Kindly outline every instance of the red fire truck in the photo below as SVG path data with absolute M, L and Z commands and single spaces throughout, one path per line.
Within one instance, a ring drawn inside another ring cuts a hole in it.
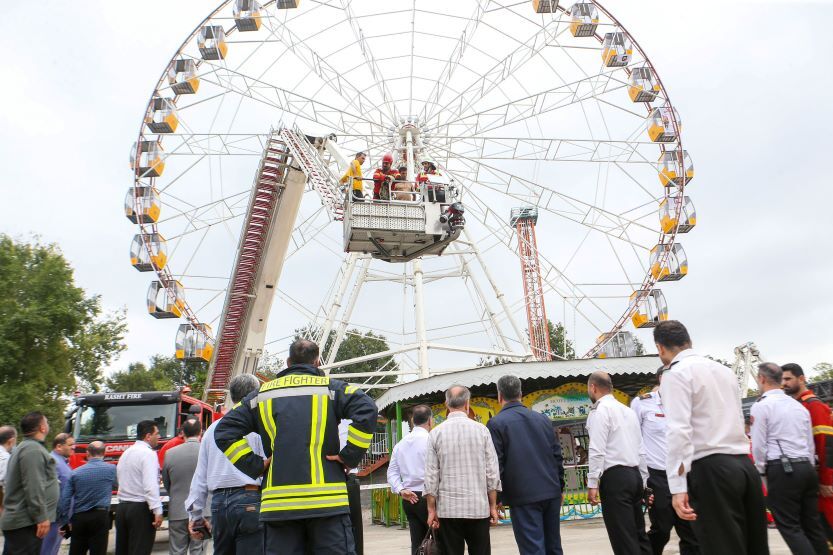
M 109 393 L 78 395 L 66 416 L 65 431 L 72 434 L 76 441 L 75 452 L 70 459 L 70 466 L 75 469 L 86 461 L 86 448 L 91 441 L 100 440 L 106 443 L 105 461 L 115 464 L 123 451 L 136 441 L 136 428 L 139 421 L 152 420 L 158 424 L 160 435 L 159 448 L 175 436 L 182 422 L 190 416 L 198 417 L 204 429 L 222 415 L 208 404 L 189 395 L 190 389 L 184 388 L 179 391 L 162 392 Z

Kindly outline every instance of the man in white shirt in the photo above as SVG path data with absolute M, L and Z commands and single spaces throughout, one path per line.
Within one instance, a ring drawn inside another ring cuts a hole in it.
M 191 481 L 190 490 L 184 505 L 189 517 L 189 530 L 194 539 L 204 539 L 205 535 L 199 530 L 203 528 L 212 534 L 214 553 L 222 554 L 260 555 L 264 552 L 262 524 L 259 519 L 261 498 L 260 489 L 261 478 L 253 479 L 237 469 L 217 446 L 214 440 L 214 431 L 221 420 L 217 420 L 209 426 L 203 434 L 198 457 L 197 468 Z M 260 381 L 250 373 L 233 377 L 229 384 L 229 396 L 234 404 L 241 402 L 246 396 L 260 388 Z M 265 459 L 260 434 L 252 433 L 247 436 L 248 443 L 254 453 Z M 211 494 L 211 506 L 207 507 L 209 494 Z
M 674 528 L 679 538 L 680 555 L 696 555 L 700 553 L 697 540 L 690 522 L 679 518 L 671 505 L 671 495 L 665 468 L 667 451 L 666 442 L 667 427 L 663 402 L 657 386 L 653 391 L 632 400 L 631 407 L 637 417 L 640 427 L 649 475 L 647 485 L 653 493 L 654 500 L 648 512 L 651 524 L 648 535 L 654 555 L 662 555 L 664 548 L 669 541 L 672 528 Z M 656 373 L 660 385 L 665 367 L 661 367 Z
M 154 421 L 144 420 L 137 424 L 137 441 L 120 456 L 117 467 L 118 491 L 118 504 L 116 512 L 116 555 L 148 555 L 152 552 L 156 531 L 162 523 L 162 505 L 159 488 L 159 469 L 158 458 L 154 450 L 158 446 L 159 430 Z
M 670 368 L 664 373 L 660 390 L 668 426 L 666 470 L 674 509 L 680 518 L 691 521 L 702 552 L 708 554 L 765 555 L 769 553 L 761 479 L 748 456 L 749 444 L 745 434 L 738 383 L 731 369 L 697 354 L 691 348 L 691 339 L 685 327 L 678 320 L 658 323 L 654 331 L 654 338 L 661 361 Z
M 11 452 L 16 443 L 17 437 L 16 429 L 12 426 L 2 426 L 0 429 L 0 513 L 2 513 L 3 507 L 3 495 L 5 487 L 5 481 L 8 463 L 11 456 Z
M 412 409 L 413 431 L 396 444 L 391 455 L 387 473 L 387 479 L 392 491 L 403 499 L 403 508 L 408 520 L 412 555 L 416 555 L 418 548 L 428 532 L 428 516 L 426 500 L 423 496 L 426 450 L 428 446 L 429 434 L 433 424 L 431 408 L 426 405 L 418 405 Z
M 644 514 L 642 509 L 643 501 L 647 503 L 645 486 L 648 475 L 639 426 L 635 413 L 613 396 L 613 385 L 610 377 L 606 372 L 596 371 L 588 379 L 588 394 L 593 404 L 586 424 L 589 438 L 588 500 L 593 506 L 598 504 L 600 494 L 603 505 L 602 514 L 614 555 L 651 555 L 651 549 L 645 530 Z
M 827 542 L 821 526 L 818 509 L 818 479 L 815 469 L 815 446 L 809 412 L 797 401 L 782 391 L 782 368 L 773 363 L 764 363 L 759 366 L 757 380 L 762 395 L 750 409 L 751 421 L 752 452 L 755 464 L 760 473 L 766 476 L 768 489 L 767 502 L 778 529 L 793 554 L 824 555 L 828 553 Z

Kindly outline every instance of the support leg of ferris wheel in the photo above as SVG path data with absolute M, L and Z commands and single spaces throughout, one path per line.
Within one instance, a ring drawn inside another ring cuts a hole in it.
M 476 295 L 482 304 L 491 324 L 497 340 L 505 351 L 511 351 L 508 340 L 503 333 L 497 319 L 497 315 L 489 303 L 476 277 L 471 271 L 469 264 L 463 252 L 456 253 L 461 266 L 461 273 L 463 277 L 468 277 L 474 289 Z M 460 251 L 459 247 L 455 245 L 455 250 Z
M 350 297 L 340 320 L 333 342 L 327 355 L 326 362 L 327 366 L 332 365 L 345 335 L 348 324 L 362 288 L 367 278 L 369 268 L 371 261 L 371 257 L 366 257 L 362 262 L 358 275 L 351 292 Z M 325 369 L 326 373 L 329 374 L 329 370 Z
M 358 254 L 354 253 L 350 253 L 344 261 L 340 274 L 338 285 L 328 306 L 326 318 L 322 327 L 317 341 L 322 350 L 324 349 L 333 327 L 334 321 L 340 309 L 355 269 L 358 258 Z
M 418 356 L 419 378 L 425 378 L 429 377 L 428 357 L 428 345 L 426 337 L 425 319 L 424 312 L 423 272 L 421 259 L 418 258 L 412 261 L 412 267 L 414 283 L 414 294 L 415 316 L 416 333 L 418 348 Z
M 495 281 L 476 244 L 471 238 L 467 229 L 464 228 L 463 232 L 467 246 L 471 249 L 493 291 L 501 306 L 506 318 L 509 322 L 520 344 L 526 347 L 529 355 L 531 353 L 528 338 L 521 330 L 513 316 L 505 297 Z

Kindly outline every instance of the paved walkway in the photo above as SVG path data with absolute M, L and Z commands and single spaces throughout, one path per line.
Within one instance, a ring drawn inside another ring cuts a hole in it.
M 562 522 L 562 542 L 565 555 L 608 555 L 612 554 L 601 518 L 583 521 Z M 410 555 L 408 530 L 392 527 L 388 528 L 376 525 L 365 526 L 365 555 Z M 502 525 L 492 529 L 491 535 L 493 555 L 516 555 L 518 551 L 510 525 Z M 786 555 L 790 553 L 777 531 L 770 528 L 769 533 L 770 555 Z M 168 537 L 167 530 L 160 530 L 157 535 L 154 553 L 168 553 Z M 666 555 L 678 554 L 676 539 L 672 536 L 672 543 L 664 550 Z M 111 531 L 109 553 L 113 553 L 115 533 Z M 68 553 L 68 542 L 64 542 L 60 553 Z M 210 549 L 205 553 L 211 553 Z

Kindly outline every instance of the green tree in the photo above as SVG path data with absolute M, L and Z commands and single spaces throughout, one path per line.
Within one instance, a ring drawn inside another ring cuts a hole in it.
M 106 382 L 107 391 L 116 392 L 171 391 L 184 387 L 189 387 L 193 396 L 200 397 L 203 391 L 207 373 L 207 364 L 202 362 L 182 361 L 170 356 L 156 355 L 151 357 L 149 365 L 141 363 L 131 363 L 126 370 L 119 371 L 111 375 Z
M 25 413 L 40 409 L 50 420 L 53 430 L 59 430 L 63 424 L 63 415 L 70 395 L 77 387 L 97 392 L 103 380 L 102 368 L 124 349 L 123 338 L 126 328 L 123 313 L 103 315 L 99 296 L 87 296 L 74 282 L 73 270 L 56 245 L 16 241 L 5 235 L 0 235 L 0 327 L 0 422 L 16 424 Z
M 554 324 L 549 319 L 547 322 L 550 344 L 550 348 L 553 354 L 557 355 L 556 359 L 566 359 L 571 360 L 576 358 L 572 340 L 566 339 L 566 327 L 561 323 Z
M 813 367 L 812 372 L 812 381 L 822 381 L 829 380 L 833 379 L 833 364 L 826 362 L 820 362 Z
M 634 345 L 635 349 L 634 356 L 641 356 L 646 354 L 645 349 L 643 344 L 636 335 L 633 335 Z
M 338 362 L 389 350 L 390 348 L 385 337 L 374 333 L 370 331 L 363 333 L 357 329 L 347 330 L 333 361 Z M 399 369 L 398 365 L 392 356 L 388 356 L 337 368 L 332 370 L 330 375 L 335 375 L 347 373 L 356 373 L 393 372 Z M 386 375 L 368 380 L 364 378 L 347 380 L 356 383 L 367 381 L 373 384 L 379 383 L 384 384 L 395 383 L 397 376 L 393 375 Z M 314 328 L 309 326 L 296 330 L 295 339 L 304 338 L 313 338 L 319 335 Z M 335 332 L 331 332 L 322 350 L 322 357 L 329 352 L 330 347 L 335 338 Z M 377 398 L 385 391 L 381 389 L 369 389 L 368 393 L 372 398 Z

